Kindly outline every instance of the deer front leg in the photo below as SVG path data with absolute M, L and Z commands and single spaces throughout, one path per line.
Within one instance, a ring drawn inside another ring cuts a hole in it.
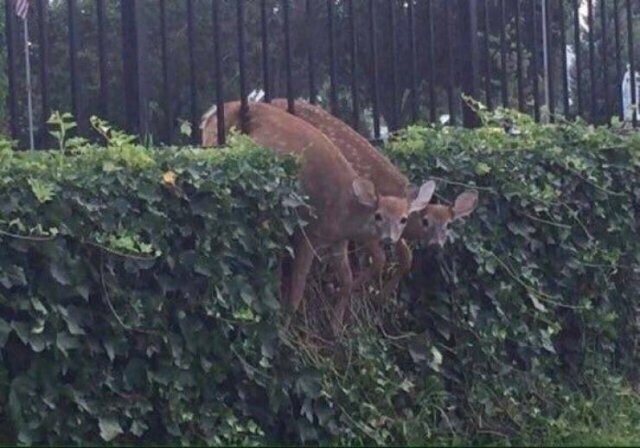
M 411 270 L 413 257 L 412 256 L 412 251 L 404 239 L 400 239 L 396 244 L 396 255 L 398 259 L 399 266 L 396 272 L 386 284 L 383 288 L 382 292 L 383 296 L 389 295 L 392 291 L 396 289 L 400 281 L 405 274 Z
M 339 280 L 341 286 L 338 295 L 338 300 L 333 311 L 330 324 L 333 335 L 337 336 L 342 328 L 345 312 L 350 300 L 353 287 L 353 276 L 348 254 L 348 240 L 335 245 L 331 260 L 332 267 Z
M 354 290 L 358 289 L 375 277 L 377 277 L 381 274 L 386 262 L 386 256 L 383 248 L 380 244 L 378 240 L 373 240 L 365 243 L 365 248 L 372 258 L 372 262 L 370 266 L 361 271 L 354 283 L 353 288 Z
M 299 237 L 294 247 L 294 254 L 295 258 L 292 260 L 290 285 L 288 293 L 288 299 L 289 311 L 293 314 L 296 312 L 303 298 L 307 278 L 313 261 L 314 251 L 310 241 L 307 238 Z
M 277 276 L 279 283 L 280 302 L 283 306 L 287 306 L 289 304 L 290 300 L 289 290 L 291 282 L 291 258 L 288 254 L 284 253 L 280 256 L 277 268 Z

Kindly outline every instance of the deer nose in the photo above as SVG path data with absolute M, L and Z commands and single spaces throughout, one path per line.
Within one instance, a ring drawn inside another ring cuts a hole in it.
M 386 245 L 392 244 L 393 243 L 393 239 L 389 236 L 385 236 L 387 237 L 382 238 L 382 243 Z

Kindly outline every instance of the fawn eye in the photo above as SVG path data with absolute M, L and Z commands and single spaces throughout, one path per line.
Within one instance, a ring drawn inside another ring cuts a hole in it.
M 407 223 L 407 217 L 403 217 L 400 219 L 400 223 L 403 225 Z
M 429 222 L 427 218 L 423 218 L 422 221 L 422 223 L 423 227 L 427 227 L 429 226 Z
M 382 220 L 382 216 L 381 213 L 377 212 L 378 213 L 375 213 L 374 217 L 376 221 L 380 221 Z

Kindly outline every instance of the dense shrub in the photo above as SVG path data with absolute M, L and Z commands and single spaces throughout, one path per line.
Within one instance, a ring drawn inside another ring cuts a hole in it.
M 251 409 L 264 400 L 263 379 L 250 365 L 268 366 L 274 354 L 278 306 L 275 274 L 277 257 L 297 219 L 292 207 L 302 202 L 296 191 L 294 162 L 277 160 L 268 152 L 239 144 L 223 152 L 195 150 L 147 150 L 131 145 L 106 149 L 90 147 L 70 156 L 59 152 L 12 153 L 4 149 L 0 154 L 0 343 L 3 348 L 0 372 L 0 405 L 4 419 L 11 419 L 19 442 L 69 442 L 109 440 L 132 441 L 137 437 L 157 441 L 180 440 L 185 442 L 240 443 L 259 438 L 266 427 L 256 425 L 265 409 Z
M 438 177 L 440 199 L 450 199 L 469 185 L 480 190 L 480 207 L 464 225 L 454 224 L 454 239 L 442 254 L 418 247 L 413 272 L 405 281 L 396 300 L 377 301 L 373 290 L 356 299 L 349 332 L 333 343 L 309 332 L 304 318 L 288 329 L 279 325 L 276 272 L 278 257 L 298 219 L 293 207 L 304 202 L 296 188 L 294 162 L 278 159 L 238 138 L 228 150 L 144 150 L 122 138 L 107 148 L 86 147 L 72 152 L 15 153 L 0 146 L 0 425 L 8 441 L 33 442 L 277 443 L 281 442 L 411 444 L 465 441 L 536 442 L 553 431 L 556 441 L 566 441 L 571 426 L 594 401 L 606 402 L 609 410 L 623 403 L 625 428 L 633 428 L 638 419 L 636 392 L 627 387 L 638 361 L 640 309 L 637 303 L 639 251 L 637 234 L 640 193 L 639 138 L 577 124 L 538 126 L 519 116 L 500 112 L 478 130 L 413 127 L 402 132 L 384 150 L 412 178 Z M 581 421 L 581 428 L 609 421 L 594 412 Z
M 456 414 L 464 420 L 465 433 L 515 434 L 536 419 L 547 418 L 563 411 L 563 386 L 590 388 L 609 375 L 637 376 L 640 335 L 640 240 L 638 236 L 640 205 L 640 140 L 635 135 L 580 124 L 536 125 L 527 117 L 503 111 L 484 117 L 485 127 L 476 130 L 409 127 L 388 146 L 387 153 L 408 176 L 417 180 L 432 176 L 440 180 L 437 193 L 450 201 L 465 188 L 476 188 L 480 193 L 480 206 L 463 227 L 456 226 L 455 240 L 442 255 L 425 248 L 416 252 L 417 264 L 401 298 L 411 312 L 408 327 L 420 334 L 423 351 L 435 345 L 444 357 L 440 372 L 452 397 Z

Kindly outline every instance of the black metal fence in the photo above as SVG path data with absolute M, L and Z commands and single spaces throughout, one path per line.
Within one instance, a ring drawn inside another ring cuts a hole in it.
M 39 146 L 47 146 L 46 120 L 52 110 L 70 110 L 78 121 L 80 133 L 88 134 L 87 117 L 94 114 L 163 144 L 186 142 L 179 131 L 184 120 L 192 125 L 189 140 L 197 143 L 199 118 L 208 107 L 232 99 L 246 99 L 250 89 L 263 89 L 265 101 L 286 95 L 291 109 L 299 96 L 320 103 L 370 137 L 378 140 L 386 125 L 391 131 L 414 121 L 438 121 L 473 126 L 477 119 L 461 99 L 463 93 L 490 106 L 514 107 L 533 115 L 539 121 L 547 112 L 551 121 L 560 114 L 602 124 L 614 116 L 624 117 L 621 83 L 626 71 L 635 73 L 638 50 L 634 45 L 638 0 L 185 0 L 34 0 L 29 19 Z M 26 111 L 21 23 L 11 11 L 11 0 L 5 0 L 6 70 L 8 81 L 8 106 L 5 110 L 11 136 L 24 141 L 26 133 Z M 630 104 L 636 103 L 635 76 L 631 76 Z

